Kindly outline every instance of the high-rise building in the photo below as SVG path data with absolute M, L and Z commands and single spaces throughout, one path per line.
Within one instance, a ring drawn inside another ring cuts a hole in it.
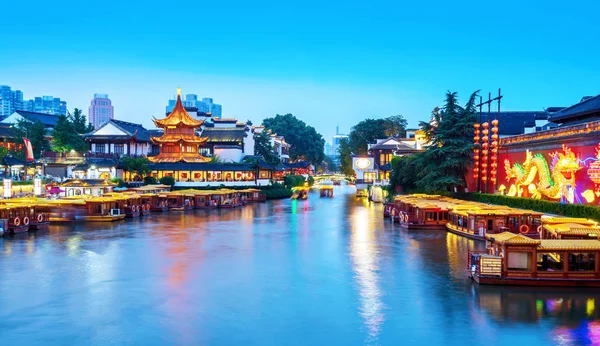
M 340 134 L 339 131 L 339 126 L 336 126 L 336 133 L 332 138 L 331 152 L 330 155 L 333 156 L 337 156 L 339 155 L 338 150 L 341 140 L 349 137 L 348 135 Z
M 97 129 L 106 123 L 114 118 L 114 108 L 111 103 L 111 100 L 109 99 L 107 94 L 94 94 L 94 98 L 92 99 L 91 104 L 88 109 L 88 115 L 89 123 L 96 129 Z
M 0 86 L 0 117 L 4 118 L 11 115 L 18 110 L 48 114 L 53 115 L 65 115 L 67 112 L 67 103 L 59 98 L 55 98 L 51 96 L 36 97 L 30 100 L 23 100 L 23 92 L 20 90 L 13 90 L 8 86 Z
M 222 118 L 222 105 L 213 103 L 213 98 L 203 98 L 199 100 L 197 94 L 187 94 L 182 102 L 183 106 L 186 108 L 196 108 L 198 113 L 211 113 L 213 117 L 218 118 Z M 174 108 L 176 103 L 175 99 L 169 100 L 166 109 L 167 114 L 171 112 Z

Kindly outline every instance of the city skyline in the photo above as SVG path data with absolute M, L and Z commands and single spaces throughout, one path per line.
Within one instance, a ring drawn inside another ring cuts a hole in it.
M 367 117 L 382 118 L 394 114 L 404 114 L 411 128 L 428 118 L 432 109 L 442 103 L 446 90 L 457 91 L 463 101 L 475 90 L 495 93 L 500 86 L 504 95 L 502 110 L 540 110 L 546 107 L 572 105 L 586 95 L 597 95 L 600 91 L 594 83 L 600 76 L 595 59 L 600 48 L 590 44 L 595 38 L 595 14 L 600 5 L 592 0 L 570 7 L 508 1 L 499 8 L 490 4 L 457 7 L 443 2 L 407 4 L 383 3 L 364 8 L 352 2 L 342 9 L 334 4 L 320 4 L 321 11 L 313 11 L 309 5 L 292 9 L 285 4 L 255 5 L 240 3 L 232 9 L 222 4 L 179 4 L 189 11 L 201 10 L 227 13 L 226 22 L 237 24 L 223 26 L 219 16 L 208 17 L 201 27 L 192 22 L 148 27 L 137 26 L 137 21 L 162 20 L 164 12 L 153 7 L 139 8 L 129 4 L 105 13 L 90 12 L 80 8 L 50 9 L 45 13 L 32 13 L 31 25 L 26 26 L 15 18 L 7 18 L 6 25 L 15 29 L 0 48 L 0 73 L 3 83 L 31 94 L 54 94 L 69 102 L 69 108 L 86 109 L 91 95 L 99 91 L 110 94 L 117 111 L 114 117 L 150 125 L 152 117 L 163 115 L 165 103 L 179 86 L 186 93 L 206 94 L 227 106 L 222 115 L 260 123 L 263 118 L 283 113 L 292 113 L 315 128 L 326 138 L 331 138 L 338 122 L 347 134 L 350 126 Z M 52 16 L 84 16 L 91 25 L 68 31 L 58 22 L 50 20 Z M 188 37 L 201 36 L 211 48 L 211 54 L 206 54 L 204 49 L 187 44 Z M 54 47 L 38 35 L 42 27 L 47 35 L 61 35 L 62 41 Z M 7 4 L 9 12 L 19 12 L 20 4 Z M 286 18 L 285 26 L 279 24 L 279 18 Z M 551 19 L 561 19 L 560 27 Z M 40 59 L 41 48 L 47 53 Z

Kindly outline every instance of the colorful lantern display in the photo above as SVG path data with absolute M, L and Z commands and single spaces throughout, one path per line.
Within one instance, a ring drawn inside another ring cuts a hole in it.
M 473 138 L 475 146 L 473 151 L 474 153 L 473 158 L 474 160 L 473 177 L 476 181 L 479 177 L 479 165 L 480 153 L 479 142 L 481 138 L 480 137 L 480 124 L 475 122 L 474 127 L 474 136 Z

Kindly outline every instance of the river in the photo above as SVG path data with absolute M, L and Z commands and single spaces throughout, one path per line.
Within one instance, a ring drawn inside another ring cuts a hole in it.
M 382 207 L 355 198 L 353 187 L 343 186 L 335 189 L 335 199 L 320 199 L 317 193 L 311 193 L 307 201 L 280 200 L 231 210 L 199 210 L 182 213 L 155 213 L 142 219 L 100 224 L 52 225 L 48 231 L 7 237 L 0 240 L 0 345 L 145 345 L 166 344 L 189 345 L 399 345 L 418 344 L 441 345 L 600 345 L 600 290 L 526 288 L 479 286 L 470 282 L 464 272 L 467 248 L 483 248 L 481 244 L 441 231 L 406 231 L 382 218 Z

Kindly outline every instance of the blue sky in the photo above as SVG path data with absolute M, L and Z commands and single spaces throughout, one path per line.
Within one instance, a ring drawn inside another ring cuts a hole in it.
M 223 105 L 224 116 L 260 123 L 263 118 L 279 113 L 292 113 L 316 128 L 329 140 L 339 122 L 342 132 L 366 117 L 378 118 L 402 113 L 413 127 L 428 117 L 431 110 L 442 101 L 446 90 L 458 91 L 463 100 L 474 90 L 497 92 L 498 87 L 503 88 L 503 110 L 536 110 L 551 106 L 567 106 L 577 102 L 582 96 L 600 94 L 599 2 L 586 0 L 578 2 L 509 0 L 504 2 L 456 1 L 287 2 L 283 1 L 142 2 L 130 3 L 125 1 L 73 2 L 12 1 L 2 5 L 4 33 L 0 45 L 0 83 L 23 90 L 26 97 L 53 95 L 68 101 L 69 108 L 87 108 L 94 93 L 108 93 L 114 104 L 116 118 L 151 125 L 151 116 L 163 116 L 166 103 L 179 85 L 185 92 L 212 98 Z

